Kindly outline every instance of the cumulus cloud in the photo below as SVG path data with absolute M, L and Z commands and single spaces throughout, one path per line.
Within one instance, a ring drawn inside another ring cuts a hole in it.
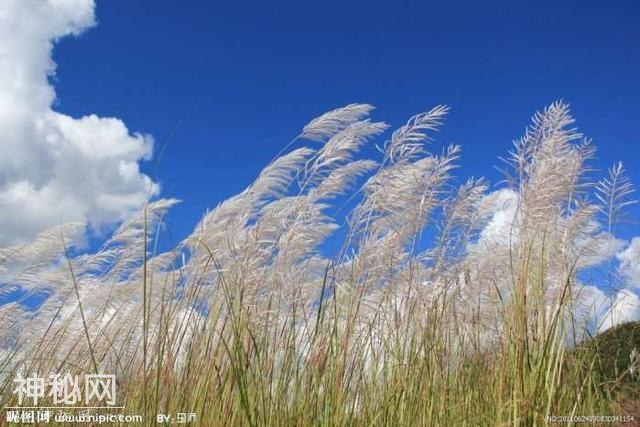
M 602 327 L 605 318 L 611 307 L 611 297 L 608 297 L 603 290 L 595 286 L 584 285 L 577 282 L 576 287 L 576 300 L 573 306 L 572 317 L 573 328 L 569 330 L 570 336 L 567 337 L 567 342 L 579 342 L 596 332 Z
M 638 292 L 640 288 L 640 237 L 635 237 L 628 244 L 616 238 L 606 249 L 606 256 L 610 256 L 611 246 L 618 248 L 619 252 L 613 255 L 619 263 L 618 268 L 621 280 L 621 287 L 609 295 L 605 295 L 603 291 L 594 287 L 584 287 L 584 294 L 582 299 L 583 305 L 591 307 L 590 317 L 599 325 L 598 330 L 601 332 L 623 323 L 640 320 L 640 296 Z
M 620 265 L 619 269 L 622 277 L 629 286 L 638 288 L 640 291 L 640 237 L 634 237 L 626 248 L 617 255 Z
M 609 261 L 617 262 L 621 281 L 615 290 L 603 283 L 592 286 L 576 284 L 579 295 L 574 308 L 574 316 L 580 326 L 593 332 L 605 330 L 622 323 L 640 319 L 640 237 L 632 239 L 630 243 L 607 232 L 596 233 L 600 226 L 596 223 L 591 223 L 593 235 L 587 238 L 580 238 L 574 243 L 580 255 L 579 268 L 584 269 L 596 268 Z M 518 194 L 510 189 L 501 189 L 485 195 L 480 204 L 480 214 L 488 220 L 479 235 L 477 241 L 468 245 L 468 251 L 472 254 L 478 254 L 482 256 L 488 252 L 496 254 L 518 240 L 518 229 L 514 226 L 518 205 Z M 574 331 L 579 342 L 583 337 L 584 329 Z
M 619 263 L 619 270 L 623 287 L 618 291 L 609 297 L 608 307 L 601 321 L 600 332 L 617 325 L 627 322 L 640 320 L 640 296 L 637 294 L 640 289 L 640 237 L 635 237 L 631 241 L 624 249 L 617 253 L 616 257 Z
M 640 297 L 634 293 L 625 290 L 617 292 L 613 297 L 609 309 L 605 315 L 600 327 L 600 331 L 606 330 L 614 326 L 627 322 L 640 320 Z
M 616 237 L 612 234 L 607 232 L 603 232 L 587 239 L 577 239 L 576 244 L 580 251 L 580 256 L 579 265 L 581 268 L 598 266 L 614 258 L 619 251 L 625 246 L 626 242 Z
M 518 194 L 513 190 L 504 188 L 487 194 L 482 200 L 480 204 L 480 214 L 489 219 L 487 223 L 480 233 L 477 242 L 470 244 L 468 248 L 469 252 L 486 251 L 491 247 L 500 246 L 508 246 L 510 242 L 517 240 L 517 229 L 513 228 L 518 202 Z
M 2 0 L 0 7 L 0 151 L 0 247 L 30 239 L 45 228 L 65 222 L 84 221 L 96 226 L 121 219 L 144 202 L 149 193 L 156 194 L 159 187 L 140 171 L 138 162 L 151 157 L 153 142 L 150 136 L 132 134 L 121 120 L 114 118 L 102 118 L 95 115 L 73 118 L 53 110 L 56 95 L 50 79 L 55 73 L 56 67 L 51 55 L 54 43 L 65 36 L 76 35 L 95 24 L 93 0 Z

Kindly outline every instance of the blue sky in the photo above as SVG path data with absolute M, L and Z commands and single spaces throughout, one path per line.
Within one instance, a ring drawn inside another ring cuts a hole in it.
M 635 184 L 640 183 L 638 118 L 640 114 L 640 4 L 634 1 L 498 2 L 486 3 L 481 7 L 471 2 L 265 2 L 156 1 L 152 2 L 113 0 L 97 2 L 97 26 L 76 37 L 62 40 L 52 54 L 58 66 L 55 81 L 57 100 L 55 109 L 75 117 L 91 113 L 122 118 L 130 130 L 149 133 L 155 137 L 155 156 L 167 139 L 172 138 L 156 170 L 164 195 L 183 199 L 182 205 L 174 209 L 168 224 L 177 239 L 189 233 L 206 208 L 243 189 L 307 121 L 325 111 L 352 102 L 369 102 L 379 107 L 373 116 L 397 127 L 414 114 L 443 102 L 454 108 L 443 131 L 437 136 L 440 143 L 456 142 L 464 146 L 461 175 L 487 176 L 494 184 L 500 178 L 494 167 L 527 125 L 531 113 L 560 97 L 570 103 L 580 129 L 593 139 L 599 151 L 596 166 L 603 169 L 619 159 L 624 161 Z M 153 161 L 142 164 L 144 172 L 153 173 Z
M 633 182 L 640 186 L 640 167 L 637 125 L 640 109 L 640 4 L 634 1 L 494 2 L 479 5 L 469 2 L 385 2 L 259 3 L 194 1 L 54 0 L 0 0 L 0 152 L 0 186 L 0 248 L 27 241 L 46 228 L 72 221 L 111 226 L 144 204 L 150 186 L 157 197 L 178 197 L 183 201 L 167 218 L 171 239 L 162 238 L 161 251 L 189 234 L 206 210 L 244 189 L 309 120 L 328 110 L 356 102 L 377 105 L 373 118 L 398 127 L 414 114 L 444 103 L 453 107 L 446 125 L 437 137 L 436 149 L 455 142 L 464 147 L 458 177 L 484 176 L 497 185 L 502 177 L 495 168 L 524 130 L 533 112 L 560 98 L 571 104 L 579 128 L 594 141 L 600 151 L 592 165 L 604 175 L 608 167 L 622 159 Z M 619 250 L 615 255 L 627 286 L 640 287 L 640 232 L 637 222 L 617 230 Z M 4 287 L 0 282 L 0 304 L 27 297 L 26 308 L 36 308 L 49 293 Z M 81 251 L 94 249 L 110 230 L 106 227 Z M 5 269 L 0 264 L 0 281 L 12 282 Z M 333 236 L 325 245 L 339 245 L 340 236 Z M 636 206 L 631 218 L 640 219 L 640 207 Z M 634 312 L 640 317 L 636 290 Z

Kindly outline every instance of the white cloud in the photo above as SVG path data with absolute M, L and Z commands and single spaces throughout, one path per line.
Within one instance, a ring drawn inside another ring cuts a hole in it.
M 622 277 L 624 279 L 628 286 L 640 289 L 640 237 L 635 237 L 627 247 L 617 255 L 620 265 L 619 269 Z
M 575 243 L 580 255 L 579 269 L 587 269 L 597 267 L 610 260 L 618 260 L 620 275 L 623 280 L 622 287 L 610 296 L 602 287 L 578 285 L 579 297 L 574 308 L 574 313 L 579 329 L 575 331 L 578 341 L 583 338 L 584 329 L 603 331 L 621 323 L 640 319 L 640 297 L 637 293 L 640 289 L 640 237 L 635 238 L 629 243 L 606 232 L 597 233 L 599 225 L 592 223 L 594 234 L 586 238 L 578 239 Z M 517 212 L 518 194 L 510 189 L 502 189 L 487 194 L 480 203 L 480 214 L 488 220 L 481 231 L 477 241 L 468 246 L 468 251 L 484 260 L 487 253 L 491 254 L 490 259 L 497 259 L 501 252 L 508 249 L 510 242 L 516 242 L 518 238 L 518 230 L 513 225 Z
M 576 337 L 578 342 L 585 338 L 584 331 L 585 329 L 589 330 L 592 335 L 595 332 L 601 332 L 623 323 L 640 320 L 640 297 L 632 291 L 624 289 L 618 291 L 612 294 L 608 295 L 601 289 L 595 286 L 577 285 L 578 295 L 573 312 L 573 320 L 576 326 Z
M 589 336 L 594 334 L 601 327 L 608 312 L 611 307 L 611 298 L 606 295 L 601 289 L 595 286 L 590 286 L 576 283 L 576 299 L 572 307 L 571 323 L 572 327 L 568 329 L 567 343 L 580 342 Z
M 629 244 L 622 240 L 618 239 L 607 233 L 603 233 L 596 238 L 594 248 L 597 253 L 593 255 L 594 262 L 587 265 L 595 265 L 615 257 L 619 263 L 619 270 L 622 281 L 620 288 L 610 295 L 606 295 L 602 289 L 590 286 L 581 287 L 580 292 L 579 311 L 598 325 L 598 331 L 601 332 L 623 323 L 640 320 L 640 296 L 638 292 L 640 288 L 640 237 L 633 238 Z
M 489 247 L 504 246 L 508 246 L 509 242 L 517 240 L 517 230 L 513 226 L 518 203 L 518 194 L 514 191 L 510 189 L 502 189 L 487 194 L 482 200 L 480 206 L 480 214 L 485 217 L 490 219 L 480 233 L 477 242 L 469 245 L 470 252 L 479 251 L 486 251 Z
M 626 241 L 618 238 L 612 234 L 607 232 L 603 232 L 590 236 L 587 238 L 578 238 L 575 243 L 579 252 L 579 259 L 578 266 L 581 268 L 594 267 L 602 264 L 615 258 L 617 253 L 626 245 Z M 597 229 L 597 223 L 592 226 Z
M 634 237 L 628 245 L 615 256 L 619 262 L 619 270 L 621 278 L 624 283 L 624 287 L 611 297 L 610 305 L 603 319 L 600 331 L 605 330 L 622 323 L 640 320 L 640 296 L 637 294 L 640 289 L 640 237 Z
M 632 292 L 622 290 L 616 293 L 606 314 L 600 327 L 600 332 L 608 329 L 614 326 L 627 322 L 640 320 L 640 297 Z
M 151 157 L 153 141 L 149 136 L 131 133 L 120 119 L 91 116 L 73 118 L 53 110 L 55 91 L 49 79 L 55 72 L 55 65 L 51 56 L 53 44 L 62 37 L 78 34 L 95 24 L 93 0 L 2 0 L 0 7 L 0 210 L 0 247 L 27 240 L 43 229 L 62 222 L 77 221 L 90 221 L 94 226 L 119 220 L 143 203 L 150 188 L 153 194 L 158 191 L 158 186 L 139 170 L 139 161 Z

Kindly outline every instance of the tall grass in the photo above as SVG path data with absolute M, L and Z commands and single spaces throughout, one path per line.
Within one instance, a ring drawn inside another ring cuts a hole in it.
M 581 295 L 580 272 L 595 268 L 624 206 L 632 202 L 630 187 L 621 167 L 613 168 L 610 178 L 592 184 L 589 162 L 594 150 L 573 127 L 567 105 L 556 102 L 535 117 L 506 160 L 505 185 L 492 192 L 484 179 L 471 179 L 457 186 L 453 174 L 461 150 L 457 145 L 430 151 L 431 135 L 442 123 L 449 109 L 441 106 L 413 117 L 379 146 L 381 160 L 358 159 L 359 148 L 381 137 L 388 127 L 367 118 L 373 107 L 357 103 L 325 114 L 309 123 L 291 145 L 309 143 L 276 157 L 244 192 L 225 201 L 205 215 L 192 234 L 170 252 L 156 253 L 164 216 L 175 200 L 150 201 L 141 212 L 124 222 L 97 253 L 71 256 L 67 250 L 84 225 L 74 223 L 45 231 L 32 243 L 0 250 L 0 273 L 31 293 L 47 288 L 50 296 L 35 312 L 15 302 L 1 307 L 0 404 L 16 404 L 11 381 L 16 373 L 115 373 L 118 378 L 118 401 L 128 412 L 146 414 L 146 424 L 154 424 L 156 413 L 196 412 L 200 425 L 545 425 L 550 415 L 611 415 L 614 396 L 600 382 L 592 356 L 570 349 L 591 327 L 590 306 Z M 320 249 L 324 245 L 338 247 L 332 254 Z

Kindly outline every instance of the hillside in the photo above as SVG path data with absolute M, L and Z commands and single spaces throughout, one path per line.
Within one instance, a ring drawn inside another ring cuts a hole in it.
M 629 392 L 633 393 L 637 398 L 640 394 L 640 373 L 637 371 L 640 366 L 640 354 L 636 358 L 636 373 L 632 376 L 629 371 L 630 363 L 630 356 L 634 349 L 638 352 L 640 352 L 640 321 L 623 324 L 608 330 L 596 336 L 589 345 L 596 350 L 599 357 L 596 362 L 596 367 L 605 382 L 611 382 L 620 381 L 620 385 Z

